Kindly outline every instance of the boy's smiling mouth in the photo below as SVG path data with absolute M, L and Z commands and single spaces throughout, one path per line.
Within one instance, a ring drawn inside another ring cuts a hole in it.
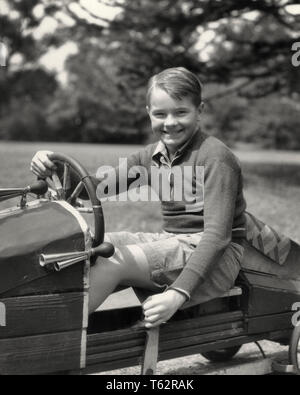
M 185 131 L 183 130 L 185 129 L 181 129 L 177 130 L 169 130 L 167 131 L 163 130 L 162 133 L 166 135 L 170 135 L 170 136 L 178 134 Z

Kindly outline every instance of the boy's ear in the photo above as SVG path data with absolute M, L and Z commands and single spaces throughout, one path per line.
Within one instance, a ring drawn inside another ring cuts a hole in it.
M 146 109 L 149 116 L 150 113 L 150 109 L 148 105 L 147 104 Z
M 204 108 L 204 102 L 202 101 L 199 105 L 198 110 L 199 114 L 201 114 Z

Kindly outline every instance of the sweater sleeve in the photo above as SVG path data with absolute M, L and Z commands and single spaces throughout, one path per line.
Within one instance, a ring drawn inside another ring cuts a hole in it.
M 97 173 L 89 176 L 97 190 L 97 196 L 103 198 L 114 196 L 126 191 L 135 180 L 139 179 L 139 185 L 148 184 L 147 170 L 150 166 L 153 151 L 157 144 L 150 144 L 141 150 L 133 153 L 119 163 L 119 166 L 103 166 L 99 167 Z M 75 174 L 71 174 L 71 182 L 72 186 L 71 191 L 80 181 L 77 175 L 73 172 Z M 88 199 L 86 191 L 82 191 L 79 197 L 83 199 Z
M 177 287 L 182 289 L 191 294 L 196 287 L 203 283 L 207 275 L 222 256 L 231 240 L 233 220 L 238 187 L 239 174 L 238 169 L 224 162 L 217 159 L 212 159 L 205 164 L 204 187 L 204 232 L 200 242 L 191 256 L 181 273 L 172 285 L 172 287 Z
M 91 176 L 92 181 L 97 189 L 97 197 L 109 197 L 117 195 L 128 190 L 133 181 L 135 181 L 139 174 L 138 168 L 140 168 L 141 164 L 141 160 L 140 151 L 132 154 L 127 158 L 123 159 L 119 166 L 114 167 L 110 166 L 103 166 L 99 168 L 95 176 Z M 131 170 L 136 168 L 136 172 Z

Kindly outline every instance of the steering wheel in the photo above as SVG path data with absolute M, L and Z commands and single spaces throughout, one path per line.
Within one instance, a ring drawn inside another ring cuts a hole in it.
M 63 173 L 58 175 L 57 171 L 52 171 L 51 177 L 46 178 L 52 200 L 65 200 L 80 211 L 93 214 L 94 218 L 94 235 L 92 245 L 94 247 L 103 243 L 104 235 L 104 221 L 102 208 L 100 200 L 97 197 L 95 187 L 88 173 L 83 166 L 71 157 L 61 153 L 53 153 L 49 155 L 49 159 L 54 162 L 58 170 Z M 78 198 L 81 193 L 86 193 L 90 203 L 91 207 L 83 207 Z

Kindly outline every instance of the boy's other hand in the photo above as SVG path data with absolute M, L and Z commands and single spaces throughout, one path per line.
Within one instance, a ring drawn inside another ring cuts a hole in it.
M 52 175 L 52 170 L 56 170 L 56 167 L 54 163 L 50 160 L 48 155 L 53 153 L 52 151 L 48 151 L 44 150 L 42 151 L 38 151 L 34 156 L 31 161 L 30 170 L 37 176 L 41 178 L 45 178 Z
M 150 328 L 155 327 L 169 320 L 174 314 L 183 304 L 186 300 L 186 297 L 177 291 L 172 289 L 170 289 L 165 292 L 151 296 L 144 302 L 143 307 L 145 319 L 145 327 Z

